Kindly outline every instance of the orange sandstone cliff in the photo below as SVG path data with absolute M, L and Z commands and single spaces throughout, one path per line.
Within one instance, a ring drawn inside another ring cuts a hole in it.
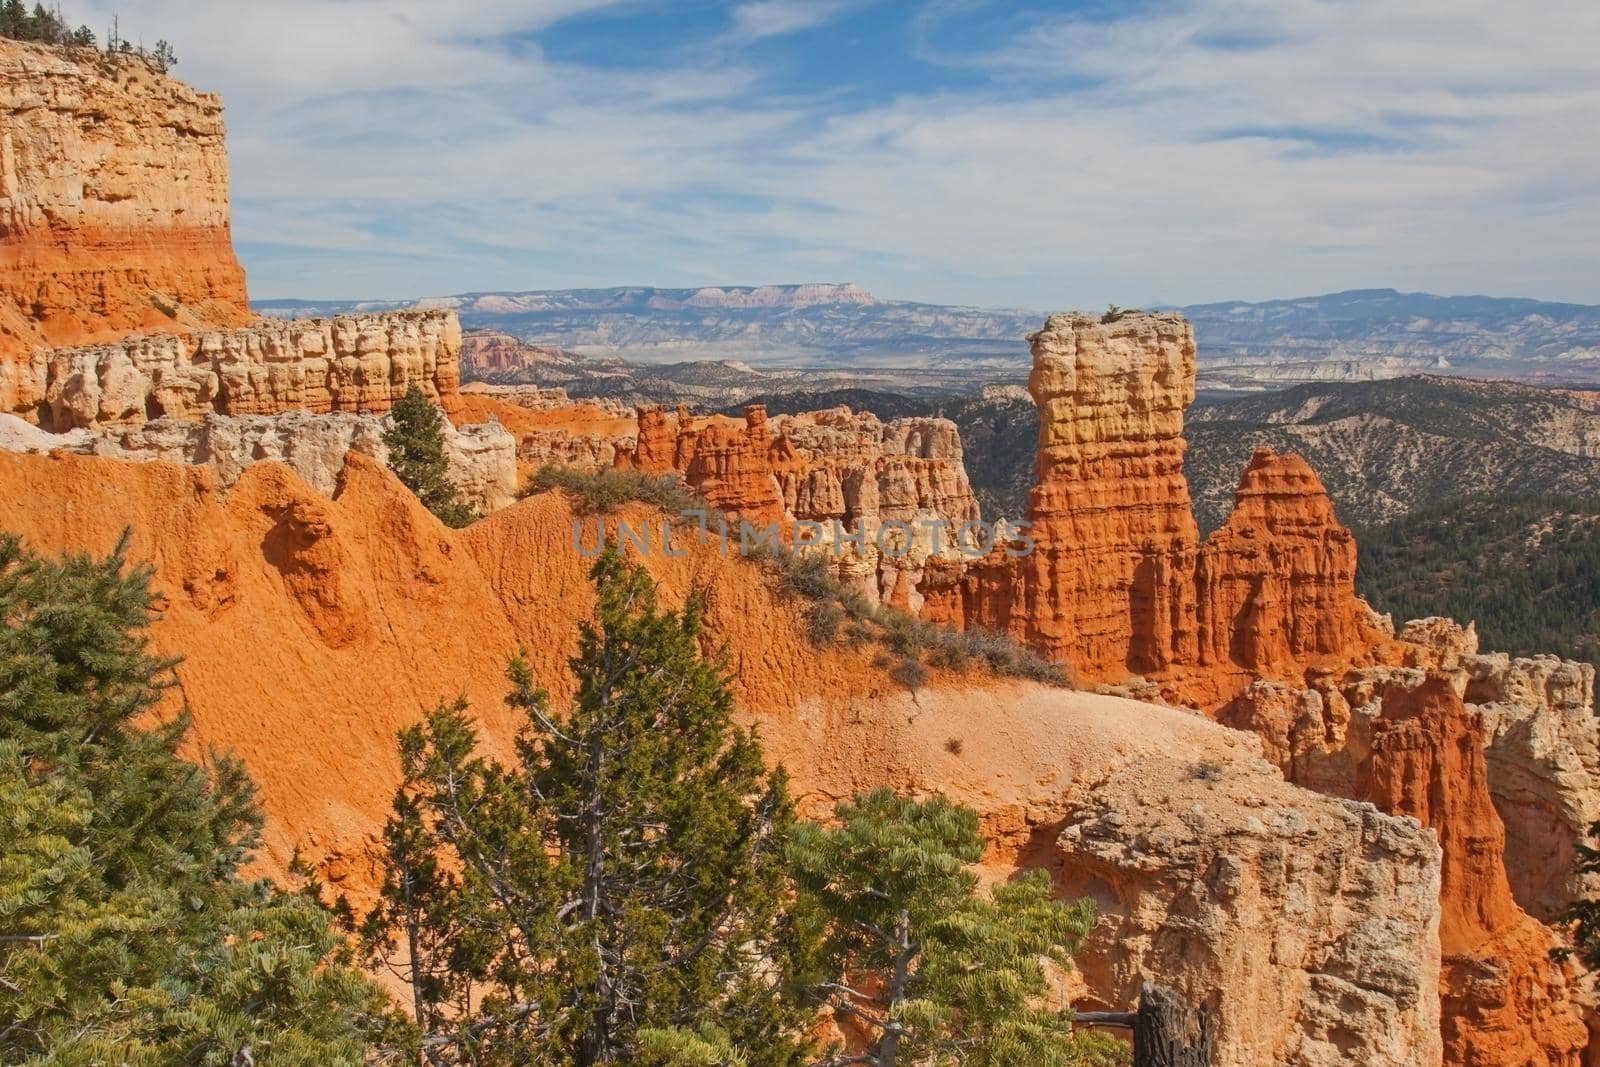
M 44 396 L 40 372 L 31 359 L 34 346 L 114 339 L 126 333 L 242 324 L 249 319 L 244 274 L 231 247 L 227 168 L 220 97 L 194 91 L 135 56 L 107 56 L 92 50 L 64 50 L 0 40 L 0 411 L 32 414 Z

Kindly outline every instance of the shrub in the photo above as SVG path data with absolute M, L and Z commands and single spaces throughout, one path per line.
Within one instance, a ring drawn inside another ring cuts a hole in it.
M 927 668 L 916 658 L 906 657 L 896 662 L 889 672 L 892 679 L 911 690 L 916 690 L 925 685 L 928 678 Z
M 819 647 L 827 647 L 842 635 L 852 648 L 875 640 L 892 655 L 879 665 L 890 668 L 897 680 L 915 689 L 927 679 L 923 659 L 933 667 L 961 673 L 979 665 L 993 675 L 1020 678 L 1058 687 L 1072 686 L 1069 668 L 1045 659 L 1006 635 L 980 629 L 960 631 L 915 618 L 898 609 L 873 603 L 856 590 L 848 588 L 835 577 L 831 559 L 825 554 L 798 555 L 764 548 L 748 554 L 777 575 L 777 591 L 785 597 L 812 601 L 806 613 L 808 636 Z
M 780 594 L 814 600 L 839 600 L 844 594 L 844 589 L 833 573 L 831 562 L 827 555 L 815 554 L 800 556 L 785 554 L 780 565 L 778 587 Z
M 806 613 L 808 634 L 812 643 L 820 647 L 826 647 L 835 641 L 844 622 L 844 612 L 835 601 L 824 600 L 813 604 Z
M 522 493 L 523 497 L 554 489 L 565 491 L 580 514 L 608 514 L 629 503 L 641 503 L 670 512 L 690 510 L 709 510 L 709 504 L 686 487 L 678 476 L 611 468 L 590 469 L 554 464 L 541 467 L 535 472 Z

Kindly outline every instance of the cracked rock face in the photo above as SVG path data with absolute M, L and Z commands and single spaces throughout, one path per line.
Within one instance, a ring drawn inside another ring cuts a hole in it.
M 1217 1014 L 1217 1064 L 1329 1066 L 1352 1064 L 1429 1065 L 1440 1063 L 1438 917 L 1439 851 L 1432 835 L 1412 820 L 1389 817 L 1370 805 L 1347 801 L 1307 804 L 1294 788 L 1267 778 L 1241 778 L 1220 762 L 1174 756 L 1120 769 L 1071 808 L 1058 839 L 1063 892 L 1095 898 L 1104 914 L 1089 951 L 1078 960 L 1088 986 L 1111 1005 L 1133 1003 L 1141 981 L 1156 975 Z
M 383 414 L 413 385 L 449 412 L 459 405 L 458 383 L 461 330 L 453 311 L 404 311 L 295 321 L 264 320 L 247 327 L 185 335 L 138 335 L 103 344 L 43 350 L 46 426 L 57 431 L 104 426 L 138 426 L 153 418 L 198 419 L 206 414 L 269 415 L 291 410 Z
M 387 462 L 387 449 L 381 440 L 388 420 L 371 415 L 290 411 L 271 416 L 231 416 L 210 414 L 195 422 L 162 418 L 132 428 L 77 430 L 64 434 L 45 433 L 12 416 L 0 415 L 0 450 L 44 454 L 57 451 L 132 461 L 156 461 L 210 467 L 220 488 L 231 489 L 247 468 L 260 462 L 284 463 L 317 492 L 333 497 L 347 453 L 353 451 Z M 517 492 L 516 439 L 496 422 L 457 427 L 444 420 L 442 428 L 450 477 L 464 500 L 483 515 L 512 504 Z
M 1579 752 L 1593 749 L 1594 720 L 1576 721 L 1586 707 L 1576 689 L 1590 675 L 1578 665 L 1478 656 L 1473 635 L 1434 620 L 1406 632 L 1431 637 L 1446 654 L 1447 667 L 1375 667 L 1353 670 L 1306 690 L 1260 681 L 1222 710 L 1220 720 L 1261 734 L 1265 751 L 1291 781 L 1322 791 L 1372 801 L 1386 812 L 1414 817 L 1437 832 L 1443 849 L 1441 886 L 1442 1024 L 1446 1064 L 1525 1063 L 1576 1064 L 1587 1041 L 1579 991 L 1548 955 L 1557 940 L 1535 918 L 1565 903 L 1572 853 L 1531 851 L 1576 832 L 1565 822 L 1595 803 L 1599 791 Z M 1463 702 L 1462 693 L 1500 699 L 1482 705 Z

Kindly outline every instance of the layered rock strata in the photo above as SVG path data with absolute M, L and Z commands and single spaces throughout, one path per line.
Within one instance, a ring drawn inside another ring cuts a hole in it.
M 1442 954 L 1441 1017 L 1446 1063 L 1534 1063 L 1578 1067 L 1589 1036 L 1564 975 L 1548 956 L 1556 939 L 1514 902 L 1504 866 L 1505 833 L 1490 794 L 1482 717 L 1466 710 L 1448 675 L 1433 672 L 1415 687 L 1390 686 L 1383 694 L 1380 714 L 1374 719 L 1370 753 L 1362 763 L 1358 787 L 1387 812 L 1413 816 L 1437 832 L 1443 849 L 1440 936 Z
M 795 522 L 810 523 L 801 539 L 836 562 L 840 576 L 874 601 L 885 601 L 915 613 L 922 607 L 926 585 L 941 578 L 941 563 L 953 574 L 960 574 L 962 526 L 981 518 L 963 465 L 959 431 L 949 419 L 911 418 L 885 423 L 869 413 L 854 413 L 844 407 L 768 420 L 764 405 L 749 405 L 741 422 L 718 417 L 696 419 L 682 406 L 672 415 L 655 406 L 638 409 L 635 440 L 618 446 L 617 465 L 645 471 L 682 473 L 686 483 L 715 507 L 758 528 L 777 521 L 787 538 Z
M 1081 314 L 1052 316 L 1031 339 L 1035 364 L 1029 386 L 1039 411 L 1039 450 L 1028 514 L 1030 544 L 1011 554 L 997 552 L 942 588 L 933 609 L 940 619 L 1009 632 L 1051 658 L 1070 664 L 1081 681 L 1118 684 L 1136 676 L 1164 678 L 1171 699 L 1204 705 L 1264 674 L 1301 679 L 1307 665 L 1357 656 L 1380 637 L 1354 590 L 1355 548 L 1314 473 L 1300 458 L 1260 450 L 1243 474 L 1230 521 L 1201 546 L 1182 469 L 1184 410 L 1194 397 L 1195 344 L 1188 324 L 1178 314 L 1134 314 L 1111 320 Z
M 923 611 L 928 591 L 964 564 L 963 545 L 971 552 L 987 533 L 977 525 L 982 516 L 965 471 L 959 430 L 949 419 L 913 417 L 884 422 L 871 413 L 837 408 L 773 419 L 787 459 L 778 476 L 787 515 L 823 527 L 819 549 L 838 561 L 840 577 L 866 595 L 917 615 Z
M 532 367 L 569 366 L 577 362 L 572 354 L 558 348 L 533 345 L 511 335 L 497 332 L 477 330 L 468 334 L 464 340 L 462 355 L 462 369 L 465 377 L 480 378 L 524 371 Z
M 1218 1063 L 1336 1067 L 1349 1064 L 1434 1065 L 1441 1063 L 1439 1019 L 1439 851 L 1431 835 L 1413 822 L 1380 813 L 1373 805 L 1346 801 L 1311 804 L 1266 776 L 1238 776 L 1223 761 L 1197 754 L 1164 753 L 1118 769 L 1073 805 L 1057 838 L 1062 893 L 1095 899 L 1103 915 L 1077 965 L 1089 989 L 1108 1008 L 1133 1003 L 1141 982 L 1156 974 L 1217 1015 Z
M 1200 553 L 1196 577 L 1200 638 L 1198 661 L 1201 666 L 1238 666 L 1253 675 L 1292 673 L 1295 665 L 1350 652 L 1370 639 L 1367 608 L 1354 594 L 1357 549 L 1353 535 L 1335 519 L 1332 503 L 1316 475 L 1300 456 L 1258 449 L 1244 472 L 1228 522 L 1208 538 Z
M 1039 450 L 1027 517 L 1034 548 L 1026 555 L 975 569 L 959 613 L 963 623 L 1011 632 L 1047 656 L 1070 664 L 1080 679 L 1113 680 L 1194 660 L 1197 646 L 1194 570 L 1200 542 L 1182 472 L 1184 408 L 1193 400 L 1195 347 L 1191 329 L 1179 314 L 1130 315 L 1109 324 L 1089 315 L 1055 315 L 1030 339 L 1035 363 L 1028 387 L 1039 409 Z
M 460 325 L 452 311 L 405 311 L 296 321 L 260 320 L 252 326 L 187 335 L 137 335 L 106 344 L 52 349 L 41 353 L 47 428 L 60 431 L 83 427 L 139 425 L 153 418 L 197 419 L 206 414 L 255 415 L 294 410 L 383 414 L 413 385 L 450 411 L 458 405 Z
M 231 416 L 211 414 L 196 422 L 161 418 L 137 427 L 46 433 L 10 415 L 0 415 L 0 450 L 41 454 L 60 452 L 139 462 L 158 461 L 211 468 L 220 489 L 230 489 L 250 465 L 266 462 L 283 463 L 320 494 L 334 495 L 347 452 L 356 451 L 386 464 L 389 452 L 382 439 L 390 420 L 370 415 L 290 411 L 271 416 Z M 442 435 L 451 478 L 462 499 L 482 515 L 498 510 L 514 502 L 518 490 L 516 440 L 507 429 L 493 422 L 457 427 L 445 422 Z
M 0 42 L 0 410 L 34 417 L 44 396 L 33 349 L 37 346 L 108 340 L 129 333 L 244 324 L 249 318 L 244 275 L 231 247 L 227 167 L 221 99 L 166 77 L 141 57 L 52 48 L 4 40 Z

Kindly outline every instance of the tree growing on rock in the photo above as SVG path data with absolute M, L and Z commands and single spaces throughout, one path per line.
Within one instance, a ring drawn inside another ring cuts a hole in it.
M 1051 899 L 1048 875 L 1038 871 L 982 894 L 972 867 L 984 853 L 976 812 L 939 797 L 917 802 L 882 789 L 837 807 L 835 828 L 798 824 L 789 848 L 803 907 L 812 911 L 824 929 L 819 995 L 858 1050 L 836 1051 L 821 1067 L 892 1067 L 926 1063 L 1004 1066 L 1125 1063 L 1125 1044 L 1097 1035 L 1075 1033 L 1066 1005 L 1052 1005 L 1048 962 L 1063 968 L 1096 921 L 1091 902 L 1062 903 Z
M 1575 955 L 1590 970 L 1600 970 L 1600 898 L 1593 896 L 1578 897 L 1568 905 L 1562 917 L 1568 928 L 1570 945 L 1552 949 L 1551 956 L 1560 961 Z M 1574 872 L 1583 880 L 1600 873 L 1600 849 L 1592 843 L 1600 837 L 1600 821 L 1588 826 L 1588 839 L 1577 843 L 1575 848 L 1578 857 Z
M 796 1063 L 808 1011 L 783 962 L 803 953 L 805 942 L 786 912 L 785 834 L 793 819 L 783 775 L 765 771 L 755 738 L 731 723 L 731 697 L 722 667 L 700 656 L 700 612 L 694 600 L 677 612 L 659 609 L 654 585 L 642 570 L 625 565 L 613 549 L 599 557 L 591 573 L 599 596 L 595 619 L 584 624 L 571 666 L 577 685 L 571 705 L 558 715 L 520 657 L 511 664 L 509 703 L 527 716 L 510 766 L 485 757 L 463 703 L 446 704 L 400 735 L 403 778 L 386 831 L 386 876 L 380 903 L 365 920 L 363 937 L 373 956 L 411 983 L 420 1047 L 431 1063 L 534 1062 L 550 1064 L 695 1063 L 728 1048 L 763 1066 Z
M 239 877 L 256 843 L 261 820 L 250 783 L 238 761 L 213 754 L 206 769 L 177 754 L 190 725 L 185 713 L 161 722 L 154 712 L 173 684 L 172 661 L 151 654 L 146 637 L 152 601 L 148 570 L 126 568 L 126 538 L 108 558 L 40 559 L 9 535 L 0 535 L 0 1063 L 361 1063 L 371 1034 L 393 1021 L 383 993 L 352 964 L 351 953 L 327 912 L 306 896 Z
M 382 439 L 389 453 L 388 464 L 397 476 L 442 523 L 453 528 L 468 526 L 477 516 L 471 508 L 459 500 L 456 489 L 449 479 L 443 432 L 444 414 L 428 400 L 420 388 L 413 384 L 391 410 L 391 425 L 384 433 Z

